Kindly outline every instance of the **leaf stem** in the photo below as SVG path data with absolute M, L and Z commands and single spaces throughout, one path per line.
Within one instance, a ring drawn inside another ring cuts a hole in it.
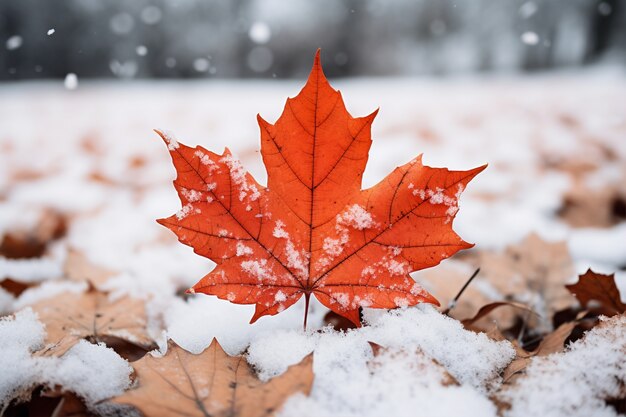
M 305 295 L 305 309 L 304 318 L 303 329 L 306 333 L 307 326 L 308 310 L 309 312 L 310 293 L 306 292 Z
M 458 293 L 454 298 L 449 304 L 447 308 L 441 314 L 448 315 L 451 310 L 455 307 L 459 299 L 469 285 L 478 274 L 480 272 L 480 268 L 477 268 L 468 280 L 463 286 Z

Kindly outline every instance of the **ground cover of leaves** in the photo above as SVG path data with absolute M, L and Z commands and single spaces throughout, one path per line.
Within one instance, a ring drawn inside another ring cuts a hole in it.
M 626 110 L 622 104 L 626 83 L 610 74 L 587 73 L 509 80 L 439 81 L 368 80 L 339 83 L 350 111 L 366 115 L 380 105 L 368 169 L 363 180 L 369 186 L 420 152 L 429 165 L 467 169 L 489 162 L 490 166 L 464 195 L 454 229 L 476 248 L 412 276 L 441 301 L 441 309 L 425 306 L 389 311 L 362 310 L 363 328 L 358 328 L 313 302 L 307 332 L 302 332 L 302 301 L 279 315 L 248 324 L 253 308 L 183 292 L 213 266 L 177 242 L 153 220 L 178 209 L 167 155 L 149 129 L 166 125 L 178 135 L 213 149 L 229 146 L 262 184 L 265 178 L 258 152 L 256 112 L 275 121 L 285 98 L 298 92 L 295 83 L 88 85 L 70 93 L 51 85 L 2 86 L 0 110 L 6 117 L 0 128 L 0 314 L 0 401 L 5 415 L 109 415 L 121 410 L 151 416 L 172 415 L 165 398 L 178 398 L 174 410 L 193 415 L 361 416 L 370 415 L 623 415 L 626 351 L 624 307 L 626 252 L 626 189 Z M 446 315 L 442 313 L 477 268 L 482 270 Z

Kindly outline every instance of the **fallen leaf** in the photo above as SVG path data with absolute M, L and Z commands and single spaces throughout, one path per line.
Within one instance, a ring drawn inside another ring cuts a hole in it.
M 533 357 L 537 357 L 546 356 L 555 353 L 564 351 L 564 347 L 565 342 L 578 323 L 575 321 L 564 323 L 552 332 L 546 335 L 535 350 L 531 352 L 527 352 L 520 348 L 518 344 L 512 343 L 516 349 L 516 358 L 504 369 L 502 377 L 504 383 L 510 383 L 514 382 L 514 378 L 518 377 L 531 362 Z
M 115 272 L 96 265 L 89 260 L 83 253 L 74 249 L 69 249 L 64 266 L 64 274 L 66 278 L 76 281 L 87 281 L 94 287 L 101 290 L 103 286 L 111 277 L 115 276 Z
M 322 71 L 318 51 L 307 83 L 297 97 L 287 100 L 283 113 L 273 126 L 258 116 L 261 133 L 261 151 L 268 174 L 268 188 L 259 185 L 227 148 L 221 156 L 199 147 L 193 148 L 180 144 L 167 134 L 158 132 L 167 144 L 178 175 L 174 183 L 182 203 L 182 209 L 174 215 L 158 222 L 174 231 L 182 243 L 192 246 L 197 254 L 210 258 L 218 265 L 194 286 L 191 291 L 214 295 L 238 304 L 256 304 L 256 310 L 251 322 L 265 315 L 274 315 L 291 306 L 304 295 L 307 307 L 312 294 L 326 307 L 360 325 L 359 307 L 392 308 L 426 302 L 438 304 L 437 300 L 411 278 L 409 272 L 435 266 L 460 250 L 472 247 L 453 231 L 452 222 L 458 210 L 458 200 L 466 185 L 485 165 L 465 172 L 424 166 L 420 156 L 395 170 L 374 187 L 361 191 L 361 181 L 371 143 L 370 127 L 377 112 L 355 119 L 347 112 L 339 92 L 331 88 Z
M 590 302 L 595 301 L 599 302 L 605 314 L 610 315 L 620 314 L 626 312 L 626 305 L 621 300 L 620 293 L 615 283 L 614 274 L 608 275 L 599 274 L 594 272 L 590 269 L 585 274 L 579 275 L 579 279 L 576 284 L 566 285 L 566 287 L 578 300 L 584 308 L 589 308 Z
M 574 273 L 573 264 L 569 251 L 565 242 L 547 242 L 543 240 L 536 234 L 531 234 L 519 244 L 508 246 L 504 253 L 482 252 L 479 259 L 481 274 L 501 295 L 503 299 L 523 302 L 546 319 L 533 324 L 544 331 L 551 330 L 549 319 L 557 312 L 568 307 L 572 304 L 572 299 L 569 293 L 565 290 L 564 285 Z M 505 327 L 511 326 L 517 316 L 506 310 L 501 310 L 505 315 L 499 317 L 499 321 Z
M 63 354 L 82 339 L 86 339 L 93 343 L 102 342 L 114 348 L 122 341 L 134 345 L 146 352 L 156 347 L 146 330 L 147 320 L 143 301 L 126 297 L 116 300 L 110 300 L 108 295 L 92 289 L 82 294 L 66 292 L 51 298 L 45 299 L 31 306 L 45 325 L 47 334 L 45 342 L 48 347 L 38 354 L 59 356 Z M 127 347 L 115 350 L 119 353 L 126 352 Z
M 200 354 L 191 354 L 170 341 L 167 353 L 162 357 L 148 355 L 133 364 L 137 377 L 137 386 L 112 401 L 117 404 L 128 404 L 140 411 L 145 417 L 155 417 L 176 415 L 193 416 L 213 416 L 250 417 L 271 416 L 275 414 L 290 395 L 300 392 L 308 395 L 313 384 L 312 354 L 306 357 L 298 364 L 289 367 L 285 373 L 266 382 L 259 380 L 243 356 L 228 356 L 214 338 L 210 346 Z
M 52 242 L 61 238 L 66 234 L 67 228 L 67 219 L 61 214 L 51 210 L 44 210 L 41 214 L 36 224 L 32 229 L 26 230 L 15 230 L 7 233 L 3 236 L 0 236 L 0 256 L 12 259 L 22 259 L 42 257 L 45 254 L 47 246 Z
M 462 320 L 462 324 L 467 328 L 471 328 L 477 322 L 495 310 L 502 307 L 511 307 L 515 309 L 523 311 L 530 314 L 536 315 L 538 314 L 524 304 L 514 302 L 506 301 L 500 302 L 494 302 L 487 304 L 480 308 L 476 315 L 468 319 Z

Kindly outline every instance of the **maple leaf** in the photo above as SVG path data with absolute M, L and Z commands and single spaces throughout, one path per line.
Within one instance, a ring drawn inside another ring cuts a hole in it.
M 31 306 L 38 315 L 40 320 L 46 325 L 46 344 L 48 348 L 40 352 L 41 355 L 50 355 L 61 356 L 82 339 L 86 339 L 92 342 L 106 342 L 126 350 L 121 342 L 129 343 L 146 351 L 153 349 L 155 345 L 146 330 L 147 320 L 143 301 L 126 297 L 115 300 L 110 300 L 107 295 L 92 289 L 82 294 L 77 295 L 71 292 L 66 292 L 52 298 L 43 300 Z
M 590 268 L 586 273 L 579 276 L 579 280 L 576 284 L 566 285 L 566 288 L 576 297 L 583 307 L 587 308 L 589 303 L 593 300 L 598 301 L 606 312 L 610 315 L 620 314 L 626 312 L 626 305 L 621 300 L 619 291 L 615 283 L 614 274 L 608 275 L 600 274 L 593 272 Z
M 289 367 L 285 373 L 266 382 L 259 380 L 243 356 L 228 356 L 214 338 L 209 348 L 197 355 L 186 351 L 170 341 L 166 355 L 162 357 L 155 357 L 149 354 L 133 364 L 138 378 L 137 387 L 114 399 L 114 403 L 131 405 L 147 416 L 167 416 L 174 415 L 197 416 L 242 416 L 253 417 L 274 415 L 290 395 L 298 392 L 309 393 L 313 383 L 312 354 L 307 356 L 298 364 Z
M 257 305 L 251 323 L 265 315 L 274 315 L 291 306 L 304 295 L 308 312 L 309 297 L 313 294 L 323 305 L 360 326 L 359 307 L 392 308 L 426 302 L 438 304 L 437 300 L 411 278 L 409 272 L 433 266 L 460 250 L 472 247 L 453 231 L 452 222 L 458 210 L 458 199 L 469 181 L 487 166 L 483 166 L 467 171 L 454 171 L 422 165 L 421 155 L 395 170 L 374 187 L 362 191 L 361 182 L 371 143 L 371 126 L 377 111 L 367 116 L 354 118 L 347 112 L 340 93 L 331 87 L 323 74 L 318 51 L 306 85 L 296 97 L 287 100 L 283 113 L 273 126 L 258 116 L 261 133 L 261 152 L 268 176 L 268 187 L 259 185 L 226 148 L 221 156 L 201 147 L 191 148 L 179 143 L 165 133 L 157 131 L 167 144 L 178 175 L 174 183 L 182 203 L 182 209 L 172 217 L 157 220 L 176 234 L 181 242 L 193 247 L 195 252 L 214 261 L 218 265 L 189 291 L 215 295 L 235 303 Z

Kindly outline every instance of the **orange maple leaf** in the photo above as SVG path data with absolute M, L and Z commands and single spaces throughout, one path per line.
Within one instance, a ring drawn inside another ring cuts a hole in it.
M 426 302 L 438 304 L 437 300 L 411 278 L 409 272 L 433 266 L 460 250 L 472 247 L 452 230 L 452 221 L 457 213 L 459 196 L 469 181 L 487 166 L 482 166 L 466 172 L 423 166 L 420 156 L 395 170 L 374 187 L 362 191 L 361 182 L 371 143 L 370 127 L 377 112 L 355 119 L 347 112 L 340 93 L 332 88 L 323 74 L 318 51 L 308 81 L 298 96 L 287 100 L 283 113 L 273 126 L 258 116 L 261 133 L 261 151 L 268 175 L 268 187 L 259 185 L 226 148 L 221 156 L 200 147 L 193 148 L 180 144 L 166 134 L 158 131 L 169 148 L 178 175 L 174 183 L 182 203 L 182 209 L 172 217 L 157 220 L 176 234 L 180 241 L 218 265 L 189 291 L 214 295 L 238 304 L 256 304 L 256 311 L 250 323 L 265 315 L 275 315 L 305 296 L 306 312 L 312 294 L 326 307 L 360 325 L 359 307 L 392 308 Z

